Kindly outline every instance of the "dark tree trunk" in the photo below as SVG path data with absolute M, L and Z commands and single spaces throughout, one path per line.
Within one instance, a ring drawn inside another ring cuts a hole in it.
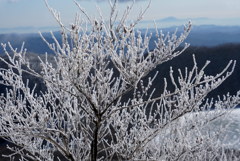
M 95 161 L 97 160 L 98 152 L 98 136 L 100 125 L 100 121 L 96 121 L 95 123 L 94 136 L 91 147 L 91 161 Z

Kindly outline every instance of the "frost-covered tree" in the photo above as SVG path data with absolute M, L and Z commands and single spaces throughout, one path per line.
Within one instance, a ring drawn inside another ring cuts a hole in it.
M 47 53 L 44 59 L 40 58 L 41 71 L 36 71 L 31 67 L 26 51 L 23 46 L 20 50 L 15 49 L 9 44 L 2 44 L 8 59 L 0 58 L 9 68 L 0 68 L 1 84 L 8 86 L 6 93 L 0 97 L 0 136 L 16 146 L 8 148 L 14 152 L 8 158 L 20 153 L 22 160 L 35 160 L 44 161 L 57 159 L 56 152 L 61 153 L 63 159 L 72 161 L 89 160 L 164 160 L 227 160 L 230 156 L 234 161 L 235 154 L 230 149 L 227 153 L 228 145 L 220 142 L 225 139 L 224 130 L 227 125 L 217 126 L 213 130 L 210 125 L 215 123 L 230 112 L 229 108 L 236 106 L 239 102 L 239 93 L 234 96 L 228 95 L 220 97 L 218 100 L 206 99 L 207 94 L 215 89 L 227 78 L 232 74 L 236 61 L 230 61 L 222 71 L 214 76 L 205 74 L 204 71 L 210 62 L 199 68 L 193 55 L 194 66 L 190 69 L 180 70 L 175 73 L 170 69 L 170 82 L 165 81 L 163 92 L 157 91 L 152 86 L 159 73 L 156 73 L 153 77 L 149 77 L 149 72 L 161 64 L 181 54 L 190 45 L 186 44 L 179 52 L 177 48 L 186 39 L 191 29 L 191 22 L 186 25 L 181 35 L 177 36 L 177 32 L 172 34 L 164 34 L 156 29 L 155 49 L 149 50 L 149 44 L 152 34 L 147 32 L 143 33 L 135 29 L 148 7 L 139 14 L 135 21 L 128 22 L 128 17 L 133 6 L 128 6 L 121 16 L 118 15 L 117 6 L 117 0 L 109 0 L 111 12 L 107 20 L 100 14 L 99 18 L 93 18 L 76 2 L 81 14 L 77 14 L 75 22 L 68 27 L 63 24 L 58 13 L 46 4 L 60 26 L 62 39 L 58 40 L 51 32 L 53 43 L 48 42 L 42 35 L 42 37 L 54 54 L 54 61 L 49 61 Z M 42 80 L 47 90 L 38 93 L 29 87 L 30 80 L 25 81 L 22 76 L 27 73 Z M 170 83 L 174 90 L 168 88 Z M 10 47 L 11 53 L 6 48 Z M 216 111 L 210 111 L 214 107 Z

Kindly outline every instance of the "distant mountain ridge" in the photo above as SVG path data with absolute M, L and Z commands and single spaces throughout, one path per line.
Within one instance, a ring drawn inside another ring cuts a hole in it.
M 240 17 L 230 18 L 214 18 L 202 17 L 190 18 L 192 17 L 186 18 L 179 18 L 171 16 L 169 17 L 167 17 L 160 19 L 155 20 L 156 24 L 160 27 L 166 27 L 177 26 L 185 24 L 189 21 L 191 21 L 194 26 L 201 25 L 209 25 L 226 26 L 240 26 Z M 143 28 L 148 26 L 153 23 L 153 22 L 149 20 L 147 21 L 141 21 L 139 26 L 143 27 Z
M 5 34 L 9 34 L 16 33 L 14 34 L 18 33 L 22 34 L 37 33 L 40 31 L 42 32 L 55 31 L 59 30 L 59 27 L 51 26 L 38 27 L 30 26 L 23 26 L 19 27 L 5 28 L 1 28 L 0 26 L 0 33 Z
M 198 26 L 193 26 L 192 30 L 189 36 L 186 40 L 186 42 L 191 44 L 191 46 L 206 46 L 208 47 L 220 45 L 228 43 L 240 43 L 240 26 L 226 26 L 206 25 L 202 25 Z M 33 33 L 17 34 L 12 33 L 10 34 L 0 34 L 0 42 L 3 43 L 11 42 L 12 46 L 15 47 L 20 48 L 23 41 L 25 42 L 25 46 L 27 50 L 34 53 L 43 54 L 46 52 L 50 53 L 52 52 L 43 41 L 39 35 L 38 33 Z M 156 38 L 154 33 L 156 32 L 155 29 L 149 29 L 149 32 L 153 32 L 153 36 L 150 43 L 150 48 L 151 50 L 154 46 L 154 42 Z M 163 28 L 158 30 L 162 30 L 165 35 L 168 32 L 173 33 L 176 29 L 176 27 L 171 27 L 167 28 Z M 47 33 L 43 33 L 47 40 L 52 41 L 51 36 L 50 34 L 46 32 Z M 178 34 L 180 34 L 183 30 L 183 26 L 179 26 Z M 55 32 L 55 34 L 59 40 L 61 40 L 59 32 Z M 0 54 L 3 53 L 3 49 L 0 46 Z M 147 29 L 142 29 L 140 30 L 144 33 Z
M 172 16 L 168 16 L 170 17 L 161 18 L 154 21 L 155 20 L 144 20 L 140 21 L 137 27 L 141 29 L 147 28 L 151 28 L 155 27 L 155 22 L 159 28 L 167 28 L 175 26 L 180 26 L 187 23 L 190 21 L 192 22 L 193 26 L 206 25 L 226 26 L 240 26 L 240 17 L 226 18 L 213 18 L 203 17 L 199 17 L 191 18 L 193 17 L 184 18 L 180 18 Z M 59 26 L 20 26 L 18 27 L 7 28 L 5 27 L 0 27 L 0 33 L 4 34 L 5 33 L 36 33 L 40 31 L 42 32 L 55 31 L 59 30 Z

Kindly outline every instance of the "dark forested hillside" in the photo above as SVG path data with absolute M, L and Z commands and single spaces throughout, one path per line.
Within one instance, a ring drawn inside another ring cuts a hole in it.
M 240 50 L 240 44 L 226 44 L 221 46 L 211 47 L 190 47 L 181 55 L 177 57 L 172 60 L 167 62 L 160 65 L 146 77 L 153 76 L 158 70 L 159 72 L 158 77 L 157 77 L 153 87 L 157 89 L 155 93 L 156 95 L 160 94 L 164 86 L 163 81 L 163 77 L 169 79 L 169 70 L 172 65 L 176 78 L 178 75 L 178 68 L 184 71 L 185 67 L 192 68 L 193 64 L 193 59 L 192 55 L 194 54 L 196 58 L 199 69 L 203 66 L 207 60 L 210 60 L 211 62 L 205 71 L 208 74 L 212 74 L 214 75 L 218 73 L 227 65 L 230 60 L 236 60 L 237 62 L 235 70 L 233 74 L 221 86 L 211 93 L 210 93 L 209 97 L 215 97 L 218 95 L 226 94 L 228 91 L 232 94 L 236 93 L 236 91 L 240 90 Z M 32 77 L 34 76 L 25 75 L 23 79 L 31 79 L 30 85 L 32 86 L 36 83 L 38 85 L 36 89 L 37 91 L 44 90 L 44 86 L 42 82 L 37 78 Z M 29 54 L 29 59 L 31 62 L 31 66 L 40 72 L 40 67 L 38 59 L 39 54 Z M 0 92 L 4 94 L 5 87 L 1 85 L 0 88 Z M 0 66 L 3 67 L 6 65 L 2 62 L 0 62 Z M 49 60 L 53 60 L 53 55 L 51 55 Z M 169 84 L 169 90 L 171 90 L 171 84 Z M 39 55 L 42 57 L 44 55 Z
M 161 88 L 159 89 L 163 88 L 163 82 L 162 77 L 166 77 L 169 78 L 169 72 L 170 66 L 172 66 L 175 73 L 176 78 L 178 74 L 177 69 L 181 69 L 183 72 L 185 67 L 188 67 L 190 70 L 193 65 L 193 59 L 192 55 L 194 54 L 196 58 L 198 65 L 199 68 L 203 67 L 203 66 L 207 60 L 210 60 L 211 62 L 208 66 L 205 71 L 206 74 L 210 74 L 215 75 L 221 71 L 227 65 L 230 60 L 236 60 L 237 62 L 234 73 L 219 87 L 215 90 L 209 94 L 209 97 L 215 97 L 215 99 L 217 95 L 227 94 L 225 93 L 230 92 L 230 94 L 234 94 L 239 90 L 240 90 L 240 55 L 240 44 L 224 44 L 224 45 L 213 47 L 190 47 L 181 55 L 174 59 L 163 64 L 158 66 L 156 70 L 158 69 L 159 73 L 158 81 L 155 82 L 155 86 Z

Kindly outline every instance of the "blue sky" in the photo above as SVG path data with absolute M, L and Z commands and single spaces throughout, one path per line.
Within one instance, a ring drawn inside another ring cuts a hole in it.
M 151 6 L 145 16 L 144 20 L 156 20 L 171 16 L 179 18 L 190 18 L 204 17 L 218 19 L 229 19 L 238 18 L 239 21 L 231 21 L 231 24 L 227 21 L 222 23 L 223 26 L 226 22 L 226 25 L 233 25 L 240 24 L 240 0 L 152 0 Z M 55 26 L 57 25 L 53 18 L 47 9 L 45 5 L 43 0 L 0 0 L 0 28 L 11 28 L 31 26 L 34 27 Z M 48 0 L 50 5 L 54 8 L 60 11 L 62 16 L 63 22 L 67 25 L 71 23 L 77 10 L 77 8 L 74 4 L 72 0 Z M 80 3 L 89 13 L 93 16 L 97 16 L 96 5 L 101 6 L 99 7 L 103 10 L 103 14 L 106 15 L 109 13 L 108 6 L 108 0 L 81 0 Z M 140 8 L 144 8 L 148 4 L 148 0 L 135 0 L 137 1 L 131 15 L 131 19 L 138 13 Z M 119 3 L 119 9 L 122 10 L 128 3 Z

